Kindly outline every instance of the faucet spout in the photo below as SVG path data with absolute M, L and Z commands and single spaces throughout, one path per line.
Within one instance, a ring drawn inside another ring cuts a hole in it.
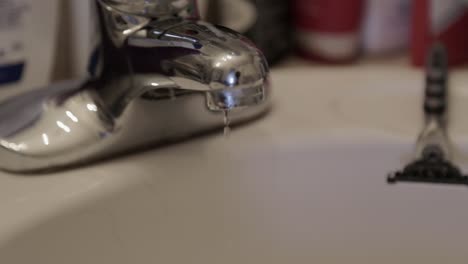
M 141 28 L 128 37 L 127 44 L 125 50 L 131 74 L 118 77 L 112 77 L 110 84 L 103 87 L 100 92 L 111 104 L 110 108 L 115 110 L 116 115 L 121 114 L 130 101 L 138 96 L 155 97 L 162 98 L 192 93 L 204 93 L 206 97 L 206 106 L 213 111 L 222 111 L 239 109 L 259 104 L 266 99 L 265 87 L 269 85 L 268 80 L 268 66 L 261 52 L 243 36 L 229 29 L 196 20 L 171 17 L 154 21 Z
M 128 41 L 128 46 L 130 54 L 130 63 L 134 72 L 145 72 L 157 70 L 158 73 L 173 81 L 178 88 L 185 90 L 197 92 L 206 92 L 207 98 L 207 105 L 212 111 L 231 110 L 257 104 L 265 99 L 265 86 L 268 86 L 268 66 L 262 53 L 243 36 L 229 29 L 219 26 L 215 26 L 205 22 L 176 18 L 168 18 L 151 23 L 130 37 Z M 155 53 L 156 47 L 159 53 Z

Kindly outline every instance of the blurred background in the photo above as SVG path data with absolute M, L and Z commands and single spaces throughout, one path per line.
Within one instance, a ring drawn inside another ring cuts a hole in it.
M 352 63 L 366 56 L 392 56 L 398 54 L 408 54 L 413 65 L 422 66 L 428 46 L 434 41 L 442 41 L 448 48 L 452 66 L 463 64 L 468 58 L 468 35 L 465 30 L 468 26 L 467 0 L 349 0 L 345 1 L 335 0 L 243 0 L 239 1 L 221 0 L 198 0 L 202 16 L 211 22 L 224 25 L 245 34 L 255 42 L 264 53 L 272 65 L 291 53 L 314 62 L 343 64 Z

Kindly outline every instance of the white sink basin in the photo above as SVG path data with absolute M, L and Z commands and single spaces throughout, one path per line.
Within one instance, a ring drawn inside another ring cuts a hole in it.
M 229 139 L 214 134 L 190 141 L 71 171 L 39 176 L 0 175 L 0 263 L 48 263 L 96 263 L 105 264 L 150 263 L 183 264 L 189 263 L 214 264 L 355 263 L 385 263 L 465 264 L 468 259 L 468 227 L 468 188 L 461 186 L 410 184 L 386 185 L 386 174 L 402 167 L 410 158 L 415 137 L 422 124 L 420 106 L 423 78 L 422 73 L 398 63 L 384 65 L 368 62 L 352 68 L 290 66 L 277 69 L 272 73 L 276 91 L 275 109 L 266 118 L 235 129 Z M 468 110 L 463 102 L 468 99 L 468 72 L 460 71 L 453 75 L 452 92 L 451 137 L 460 146 L 468 147 L 468 120 L 463 120 L 463 113 Z M 459 154 L 456 162 L 467 172 L 466 158 Z

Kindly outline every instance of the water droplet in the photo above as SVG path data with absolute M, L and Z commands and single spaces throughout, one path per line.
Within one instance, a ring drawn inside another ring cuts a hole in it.
M 230 111 L 226 110 L 224 112 L 224 136 L 227 137 L 228 137 L 231 131 L 230 125 L 231 121 L 230 119 L 229 112 Z
M 229 126 L 225 126 L 227 127 L 224 127 L 224 132 L 223 132 L 225 137 L 227 138 L 227 136 L 228 138 L 231 132 L 231 128 Z

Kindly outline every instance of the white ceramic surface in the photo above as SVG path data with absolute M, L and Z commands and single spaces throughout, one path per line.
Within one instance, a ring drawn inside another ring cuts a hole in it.
M 384 263 L 465 264 L 468 259 L 468 209 L 468 187 L 413 184 L 386 185 L 387 172 L 401 168 L 410 157 L 414 140 L 422 124 L 421 103 L 423 76 L 421 71 L 407 67 L 402 59 L 389 63 L 367 61 L 352 67 L 320 67 L 293 60 L 273 70 L 273 81 L 276 87 L 274 108 L 268 116 L 255 122 L 235 128 L 228 139 L 223 138 L 222 131 L 189 141 L 69 171 L 39 176 L 0 175 L 0 263 L 16 264 L 31 263 L 39 264 L 74 263 L 122 264 L 126 263 L 203 264 L 366 263 Z M 457 145 L 457 163 L 467 171 L 468 135 L 468 71 L 460 70 L 452 74 L 451 136 Z

